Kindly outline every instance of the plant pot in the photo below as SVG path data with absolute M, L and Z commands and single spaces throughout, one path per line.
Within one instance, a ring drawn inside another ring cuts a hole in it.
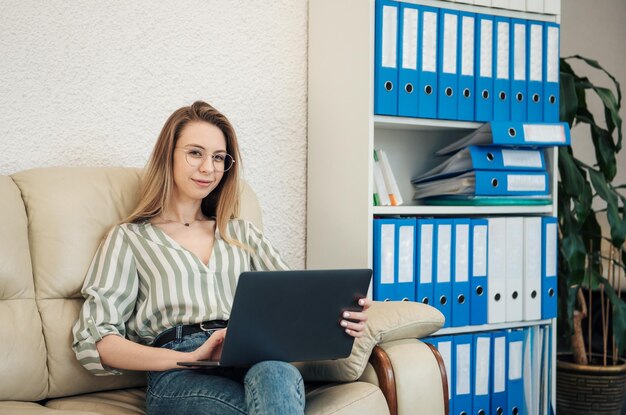
M 576 415 L 595 414 L 612 414 L 619 415 L 622 409 L 626 388 L 626 360 L 620 357 L 618 365 L 613 366 L 589 365 L 582 365 L 574 363 L 571 353 L 558 353 L 557 358 L 557 378 L 556 405 L 558 413 Z M 602 362 L 602 355 L 593 354 L 592 363 Z

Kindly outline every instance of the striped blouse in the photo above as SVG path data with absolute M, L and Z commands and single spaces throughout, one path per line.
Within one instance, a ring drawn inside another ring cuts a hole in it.
M 208 264 L 203 263 L 196 255 L 183 247 L 159 228 L 147 222 L 121 224 L 111 230 L 99 248 L 89 268 L 82 291 L 85 301 L 73 329 L 74 342 L 72 346 L 80 363 L 88 370 L 96 375 L 120 374 L 121 372 L 102 366 L 95 344 L 106 335 L 113 333 L 142 344 L 150 344 L 160 332 L 180 324 L 195 324 L 203 321 L 229 318 L 239 273 L 250 270 L 284 270 L 288 268 L 274 248 L 259 230 L 250 222 L 238 219 L 228 223 L 228 235 L 252 248 L 248 250 L 227 243 L 216 230 L 214 246 Z

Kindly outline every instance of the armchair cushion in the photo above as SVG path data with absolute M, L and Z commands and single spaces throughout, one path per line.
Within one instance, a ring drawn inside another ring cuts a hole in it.
M 439 330 L 444 324 L 444 315 L 434 307 L 425 304 L 412 302 L 373 302 L 372 306 L 367 310 L 368 320 L 365 335 L 355 340 L 350 356 L 343 359 L 309 362 L 300 362 L 295 364 L 300 371 L 304 379 L 308 381 L 354 381 L 360 378 L 365 369 L 373 349 L 376 345 L 400 339 L 425 337 Z

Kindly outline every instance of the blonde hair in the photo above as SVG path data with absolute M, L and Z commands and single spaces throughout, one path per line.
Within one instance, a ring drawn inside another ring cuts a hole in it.
M 239 169 L 241 165 L 241 159 L 235 131 L 229 120 L 220 112 L 208 103 L 201 101 L 196 101 L 190 106 L 183 107 L 175 111 L 168 119 L 162 129 L 144 172 L 140 188 L 139 201 L 134 211 L 122 222 L 130 223 L 148 220 L 160 214 L 169 203 L 171 197 L 173 185 L 173 151 L 184 127 L 191 122 L 207 122 L 219 128 L 222 132 L 226 140 L 226 150 L 235 160 L 234 166 L 225 172 L 218 186 L 206 197 L 202 201 L 201 205 L 202 213 L 208 217 L 215 216 L 219 232 L 226 241 L 240 245 L 227 234 L 227 225 L 229 220 L 239 215 Z

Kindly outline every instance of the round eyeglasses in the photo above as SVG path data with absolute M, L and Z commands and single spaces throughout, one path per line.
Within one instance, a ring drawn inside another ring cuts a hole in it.
M 185 153 L 185 157 L 188 164 L 193 167 L 198 167 L 205 162 L 209 156 L 212 160 L 213 167 L 216 172 L 226 172 L 234 165 L 235 161 L 232 156 L 225 152 L 218 152 L 213 154 L 209 154 L 204 150 L 196 148 L 189 148 L 177 147 L 174 149 L 180 149 Z

